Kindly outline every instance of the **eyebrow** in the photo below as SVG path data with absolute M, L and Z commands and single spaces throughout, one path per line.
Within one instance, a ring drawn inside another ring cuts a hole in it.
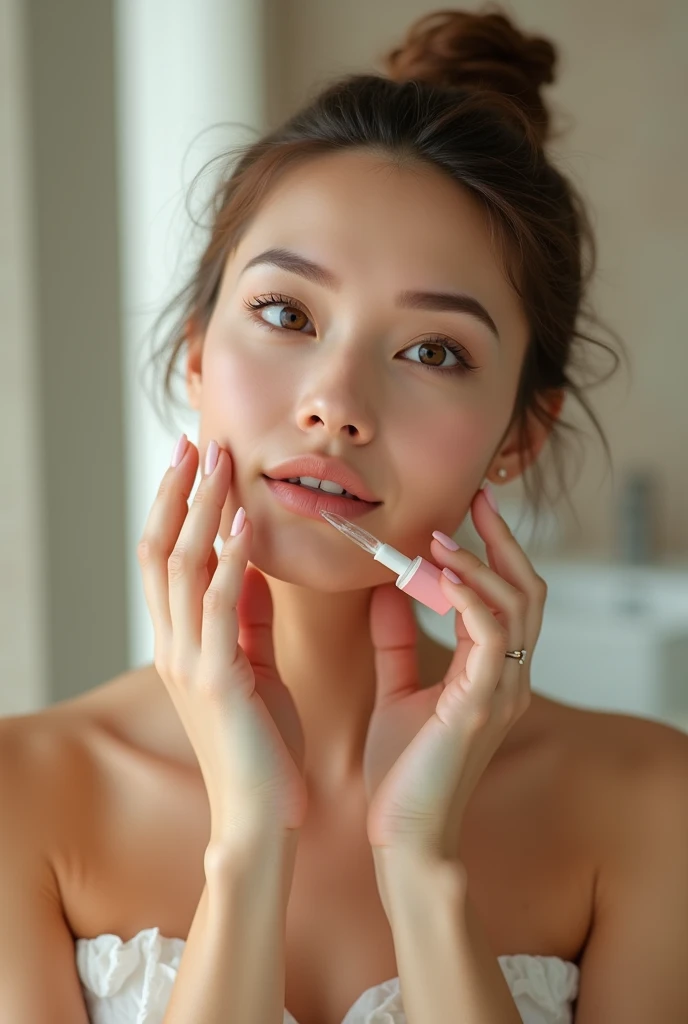
M 488 328 L 499 344 L 500 336 L 495 323 L 483 305 L 473 297 L 462 293 L 450 292 L 436 292 L 405 290 L 396 295 L 396 303 L 401 308 L 443 312 L 456 312 L 471 315 Z M 341 283 L 333 272 L 297 253 L 283 248 L 270 248 L 252 258 L 244 267 L 239 277 L 251 268 L 258 265 L 271 265 L 296 274 L 319 285 L 332 289 L 338 289 Z

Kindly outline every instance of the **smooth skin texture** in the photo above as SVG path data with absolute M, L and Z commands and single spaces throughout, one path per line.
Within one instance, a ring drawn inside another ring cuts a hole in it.
M 369 622 L 370 588 L 390 581 L 383 568 L 317 525 L 273 507 L 259 474 L 289 455 L 315 449 L 349 458 L 383 502 L 361 525 L 399 549 L 429 557 L 433 529 L 454 534 L 483 480 L 504 466 L 511 480 L 518 473 L 516 436 L 507 430 L 528 335 L 524 313 L 491 247 L 485 221 L 467 193 L 432 168 L 397 168 L 371 154 L 350 152 L 319 158 L 283 177 L 255 218 L 226 267 L 216 308 L 204 338 L 197 337 L 189 352 L 186 377 L 191 404 L 201 412 L 200 449 L 213 437 L 230 451 L 236 467 L 230 509 L 243 504 L 255 525 L 254 563 L 268 576 L 275 609 L 277 661 L 304 725 L 307 786 L 320 795 L 359 773 L 376 690 Z M 613 944 L 604 948 L 592 930 L 577 1013 L 581 1024 L 602 1024 L 612 1018 L 645 1022 L 649 1014 L 678 1024 L 688 1011 L 688 993 L 681 962 L 688 938 L 688 810 L 672 798 L 688 778 L 688 744 L 677 739 L 667 773 L 677 775 L 669 796 L 662 827 L 673 832 L 673 845 L 661 855 L 674 884 L 668 899 L 666 875 L 655 883 L 664 902 L 666 949 L 653 956 L 641 940 L 645 963 L 635 982 L 619 969 L 622 948 L 632 960 L 638 940 L 628 928 L 629 909 L 650 880 L 639 864 L 617 912 L 623 924 L 616 927 L 605 904 L 604 927 Z M 394 296 L 399 289 L 461 290 L 483 303 L 500 333 L 498 345 L 484 324 L 465 314 L 398 310 Z M 273 246 L 290 249 L 329 269 L 339 281 L 334 288 L 264 264 L 240 273 L 248 259 Z M 461 346 L 474 372 L 421 367 L 421 360 L 437 363 L 413 345 L 440 335 Z M 284 295 L 304 316 L 278 305 L 256 311 L 271 327 L 249 318 L 243 304 L 270 294 Z M 547 438 L 543 428 L 533 421 L 527 462 L 536 458 Z M 561 395 L 552 396 L 552 411 L 561 409 Z M 271 330 L 287 312 L 289 326 Z M 625 850 L 623 872 L 635 854 Z
M 451 552 L 434 538 L 431 552 L 437 564 L 453 573 L 454 581 L 442 574 L 440 585 L 458 613 L 455 617 L 456 648 L 444 678 L 432 687 L 421 688 L 417 652 L 417 626 L 408 600 L 392 583 L 374 589 L 371 605 L 371 628 L 376 660 L 376 700 L 364 752 L 364 781 L 369 802 L 368 835 L 373 848 L 407 847 L 432 857 L 451 859 L 457 849 L 465 810 L 480 778 L 506 736 L 531 703 L 530 665 L 506 656 L 506 652 L 525 648 L 531 658 L 540 631 L 547 588 L 501 517 L 493 511 L 484 491 L 471 504 L 473 519 L 487 546 L 490 567 L 470 552 Z
M 528 334 L 521 307 L 492 251 L 483 218 L 466 194 L 435 170 L 398 169 L 368 154 L 350 153 L 315 160 L 283 177 L 268 197 L 227 263 L 216 306 L 205 336 L 192 336 L 187 361 L 188 400 L 200 413 L 199 447 L 202 455 L 213 437 L 231 455 L 234 469 L 228 504 L 221 518 L 220 537 L 227 537 L 234 510 L 242 504 L 254 525 L 251 561 L 267 576 L 275 608 L 277 662 L 303 721 L 306 740 L 305 776 L 311 790 L 325 796 L 360 775 L 364 743 L 374 699 L 374 660 L 368 619 L 371 588 L 391 581 L 389 571 L 339 536 L 326 523 L 316 524 L 277 507 L 260 474 L 290 456 L 316 450 L 348 459 L 383 503 L 360 524 L 400 550 L 429 557 L 433 529 L 454 533 L 486 476 L 500 464 L 516 476 L 515 431 L 505 438 Z M 396 308 L 397 292 L 412 289 L 464 291 L 484 304 L 501 334 L 499 345 L 485 325 L 470 315 Z M 248 260 L 275 246 L 294 250 L 334 272 L 341 284 L 331 289 L 282 269 L 260 265 L 241 273 Z M 288 328 L 274 329 L 285 306 L 248 312 L 244 304 L 277 293 L 299 302 L 307 312 Z M 432 341 L 429 356 L 419 346 L 440 335 L 461 348 L 477 371 L 462 372 L 456 357 Z M 531 459 L 536 457 L 547 436 L 533 424 Z M 561 395 L 551 398 L 555 411 L 561 404 Z
M 476 494 L 484 477 L 504 466 L 511 481 L 518 473 L 516 439 L 507 427 L 528 335 L 523 312 L 490 246 L 488 230 L 470 196 L 433 169 L 394 166 L 370 154 L 349 152 L 312 161 L 286 175 L 266 199 L 227 264 L 213 315 L 204 336 L 189 329 L 187 388 L 190 403 L 200 414 L 199 457 L 214 437 L 232 462 L 232 476 L 217 532 L 226 540 L 235 510 L 243 504 L 254 528 L 250 562 L 265 575 L 274 609 L 274 653 L 279 675 L 294 703 L 305 738 L 304 777 L 309 801 L 292 891 L 287 940 L 287 1005 L 301 1023 L 338 1023 L 364 987 L 394 975 L 394 953 L 369 866 L 362 760 L 378 683 L 370 624 L 371 589 L 389 583 L 389 573 L 326 525 L 292 515 L 275 503 L 260 474 L 288 456 L 319 449 L 349 460 L 384 503 L 361 524 L 399 549 L 439 561 L 433 530 L 453 534 L 475 501 L 475 522 L 484 538 L 492 528 Z M 582 972 L 576 1024 L 684 1022 L 688 1003 L 684 967 L 688 935 L 688 738 L 674 729 L 625 716 L 585 713 L 532 694 L 530 705 L 508 732 L 477 783 L 464 817 L 460 857 L 495 952 L 554 953 L 580 962 Z M 123 934 L 160 923 L 163 934 L 185 936 L 202 891 L 202 854 L 211 832 L 198 756 L 156 670 L 150 666 L 126 674 L 62 707 L 1 724 L 0 770 L 0 880 L 0 1016 L 59 1024 L 85 1021 L 73 961 L 73 935 Z M 402 289 L 461 290 L 482 302 L 500 331 L 499 345 L 484 325 L 465 314 L 397 309 L 394 296 Z M 241 275 L 244 264 L 264 250 L 281 246 L 298 252 L 334 271 L 340 283 L 332 289 L 282 269 L 257 265 Z M 438 336 L 463 346 L 475 373 L 438 370 Z M 426 644 L 426 653 L 426 686 L 443 679 L 452 655 Z M 275 293 L 297 301 L 305 314 L 277 305 L 250 313 L 243 304 Z M 547 438 L 534 421 L 528 460 L 536 459 Z M 456 552 L 445 564 L 466 576 L 468 552 Z M 427 356 L 418 346 L 433 338 Z
M 248 518 L 238 536 L 228 535 L 218 560 L 213 546 L 231 478 L 231 465 L 227 454 L 220 449 L 215 467 L 208 467 L 189 509 L 188 500 L 198 469 L 198 450 L 190 442 L 178 466 L 169 468 L 151 510 L 138 548 L 146 599 L 154 626 L 155 666 L 165 684 L 196 755 L 209 797 L 213 845 L 247 840 L 253 835 L 280 835 L 302 826 L 308 800 L 302 775 L 304 737 L 293 702 L 276 669 L 272 639 L 271 600 L 263 575 L 252 568 L 246 571 L 253 530 Z

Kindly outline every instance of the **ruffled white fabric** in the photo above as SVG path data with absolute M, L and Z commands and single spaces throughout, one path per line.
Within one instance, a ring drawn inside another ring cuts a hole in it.
M 114 934 L 103 934 L 91 939 L 78 939 L 75 944 L 77 968 L 91 1024 L 161 1024 L 172 990 L 185 944 L 184 939 L 163 937 L 157 927 L 143 930 L 126 942 Z M 579 968 L 574 964 L 555 957 L 519 954 L 499 957 L 499 962 L 524 1024 L 572 1024 L 572 1004 L 578 992 Z M 363 991 L 346 1015 L 341 1024 L 406 1024 L 398 977 Z M 283 1024 L 300 1024 L 285 1007 Z

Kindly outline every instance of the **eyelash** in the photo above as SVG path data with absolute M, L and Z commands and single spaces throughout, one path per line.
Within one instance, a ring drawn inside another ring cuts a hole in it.
M 444 373 L 459 373 L 463 374 L 474 372 L 477 368 L 467 361 L 463 349 L 448 339 L 440 336 L 433 336 L 416 343 L 411 348 L 424 344 L 440 344 L 449 350 L 459 360 L 459 364 L 449 367 L 435 366 L 418 362 L 414 364 L 429 370 Z M 272 293 L 268 296 L 245 301 L 244 306 L 249 312 L 252 319 L 262 326 L 274 331 L 287 330 L 268 323 L 256 311 L 269 306 L 281 304 L 291 306 L 299 310 L 308 316 L 307 312 L 299 301 L 283 295 Z M 416 361 L 407 360 L 412 363 Z

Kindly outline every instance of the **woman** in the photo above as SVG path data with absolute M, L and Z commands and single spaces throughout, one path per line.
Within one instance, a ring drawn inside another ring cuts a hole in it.
M 263 1024 L 448 1024 L 526 1024 L 684 1022 L 688 1014 L 684 961 L 688 935 L 688 739 L 678 730 L 624 715 L 580 711 L 530 692 L 529 673 L 547 590 L 499 514 L 489 486 L 522 475 L 536 506 L 540 498 L 539 454 L 563 430 L 562 403 L 571 393 L 590 411 L 570 369 L 594 338 L 577 329 L 594 263 L 594 244 L 581 200 L 543 152 L 550 122 L 539 89 L 552 80 L 556 53 L 548 40 L 525 37 L 507 17 L 453 11 L 422 18 L 387 60 L 388 77 L 356 76 L 335 83 L 282 127 L 249 148 L 218 191 L 210 242 L 182 299 L 179 327 L 171 337 L 165 385 L 184 346 L 188 401 L 201 414 L 198 449 L 182 435 L 137 549 L 155 636 L 155 662 L 42 712 L 3 723 L 3 819 L 0 1018 L 58 1024 L 133 1022 Z M 457 651 L 446 651 L 417 633 L 409 600 L 385 569 L 318 515 L 329 507 L 411 557 L 421 554 L 449 572 L 436 587 L 456 617 Z M 468 512 L 488 551 L 485 563 L 450 539 Z M 187 505 L 202 455 L 203 477 L 191 509 Z

